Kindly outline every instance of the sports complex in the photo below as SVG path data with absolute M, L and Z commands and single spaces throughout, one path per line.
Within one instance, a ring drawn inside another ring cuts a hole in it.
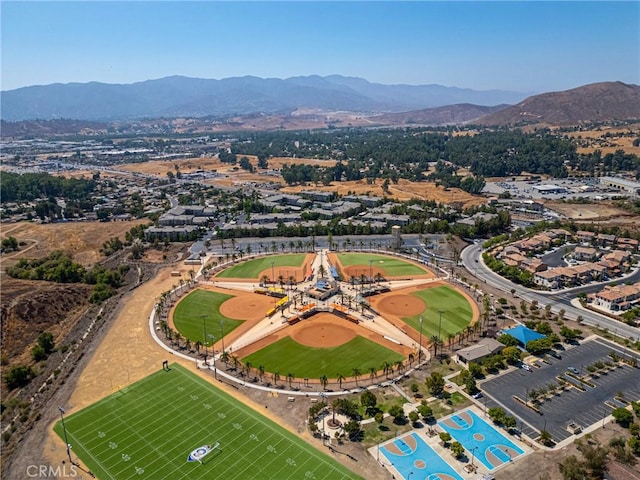
M 188 290 L 182 287 L 161 300 L 149 319 L 152 334 L 165 349 L 221 376 L 227 382 L 267 390 L 275 390 L 295 398 L 342 394 L 368 387 L 374 388 L 428 360 L 432 339 L 452 338 L 478 319 L 479 313 L 474 300 L 422 265 L 410 259 L 380 253 L 323 251 L 312 254 L 279 254 L 259 256 L 209 268 Z M 173 362 L 161 370 L 72 415 L 56 425 L 56 431 L 61 437 L 66 434 L 76 453 L 98 478 L 211 478 L 214 473 L 216 478 L 360 478 L 337 461 L 219 389 L 216 385 Z

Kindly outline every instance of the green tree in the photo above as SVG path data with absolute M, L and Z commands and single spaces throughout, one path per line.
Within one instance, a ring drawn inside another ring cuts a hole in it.
M 440 396 L 444 391 L 445 381 L 442 375 L 438 372 L 432 372 L 430 376 L 426 379 L 425 383 L 432 395 L 436 396 Z
M 459 442 L 455 441 L 451 443 L 450 448 L 452 452 L 456 458 L 460 458 L 464 453 L 464 448 Z
M 4 375 L 4 380 L 8 388 L 11 390 L 15 388 L 22 387 L 26 385 L 35 377 L 35 373 L 32 367 L 24 365 L 18 365 L 10 368 Z
M 350 421 L 343 425 L 343 427 L 348 436 L 350 440 L 354 441 L 359 439 L 361 436 L 361 426 L 359 421 L 355 419 L 351 419 Z
M 447 432 L 440 432 L 439 435 L 440 439 L 446 447 L 447 447 L 452 438 L 450 434 Z
M 612 410 L 612 415 L 618 424 L 625 428 L 627 428 L 633 421 L 633 415 L 630 411 L 625 408 L 620 407 Z
M 418 407 L 417 406 L 417 411 L 418 411 L 425 421 L 430 421 L 433 417 L 433 411 L 431 407 L 427 404 L 425 400 L 424 399 Z
M 367 415 L 371 416 L 372 413 L 375 414 L 377 402 L 377 398 L 375 394 L 369 390 L 365 390 L 367 391 L 363 392 L 360 398 L 361 405 L 366 408 Z
M 409 419 L 414 427 L 416 426 L 419 420 L 419 416 L 418 412 L 414 410 L 409 413 Z
M 393 417 L 393 422 L 396 424 L 402 424 L 406 423 L 406 417 L 403 409 L 402 406 L 398 405 L 394 405 L 390 407 L 388 411 L 389 415 Z
M 55 344 L 53 336 L 50 332 L 42 332 L 37 339 L 38 345 L 40 345 L 47 356 L 54 351 Z
M 501 353 L 507 362 L 512 365 L 520 362 L 521 358 L 520 351 L 517 347 L 513 346 L 508 346 L 503 349 Z

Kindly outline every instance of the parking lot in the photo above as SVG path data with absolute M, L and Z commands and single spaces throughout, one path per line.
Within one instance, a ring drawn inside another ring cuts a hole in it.
M 612 412 L 612 408 L 603 402 L 607 401 L 617 406 L 623 406 L 613 399 L 619 392 L 623 392 L 626 400 L 640 400 L 640 370 L 625 365 L 590 381 L 597 386 L 592 388 L 583 384 L 584 392 L 576 388 L 571 388 L 544 401 L 539 407 L 541 415 L 514 399 L 514 394 L 524 400 L 531 389 L 538 389 L 551 383 L 558 384 L 557 376 L 565 377 L 568 367 L 573 367 L 584 375 L 588 374 L 586 367 L 599 360 L 610 361 L 608 354 L 613 350 L 623 357 L 630 354 L 620 347 L 603 339 L 589 341 L 561 352 L 562 359 L 549 357 L 535 363 L 531 372 L 520 368 L 480 383 L 480 387 L 485 395 L 484 402 L 487 408 L 500 406 L 517 419 L 523 433 L 535 439 L 543 429 L 549 432 L 556 443 L 573 435 L 567 429 L 568 422 L 572 421 L 584 428 L 601 421 Z

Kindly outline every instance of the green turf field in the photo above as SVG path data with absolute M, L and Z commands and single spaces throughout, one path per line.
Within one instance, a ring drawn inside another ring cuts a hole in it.
M 364 253 L 338 253 L 337 255 L 341 264 L 345 267 L 357 265 L 369 268 L 369 260 L 374 260 L 372 265 L 382 270 L 386 277 L 393 277 L 409 275 L 422 275 L 428 272 L 416 265 L 396 257 Z M 368 274 L 368 270 L 364 270 L 363 273 Z
M 210 334 L 214 335 L 217 342 L 222 338 L 222 332 L 226 336 L 244 321 L 243 320 L 231 319 L 222 315 L 219 310 L 221 304 L 234 296 L 221 293 L 197 289 L 186 296 L 177 304 L 173 318 L 177 330 L 185 337 L 194 342 L 198 341 L 209 344 L 211 343 Z M 205 340 L 205 330 L 207 338 Z
M 445 286 L 440 286 L 433 288 L 427 288 L 410 294 L 420 298 L 424 301 L 427 307 L 426 311 L 419 315 L 404 318 L 402 319 L 418 332 L 420 328 L 419 317 L 423 316 L 422 334 L 425 339 L 438 335 L 439 323 L 440 316 L 438 311 L 443 310 L 440 336 L 445 342 L 448 333 L 456 334 L 462 330 L 470 324 L 472 319 L 472 308 L 467 299 L 460 293 L 451 287 Z
M 358 336 L 347 343 L 337 347 L 327 348 L 313 348 L 299 344 L 288 336 L 242 359 L 244 363 L 249 362 L 255 367 L 262 365 L 269 372 L 277 372 L 283 377 L 289 373 L 298 378 L 320 378 L 323 374 L 330 378 L 337 378 L 339 372 L 345 377 L 353 376 L 353 368 L 358 368 L 363 376 L 368 375 L 371 367 L 381 370 L 384 362 L 394 363 L 405 358 L 401 355 L 364 337 Z
M 159 371 L 128 387 L 76 413 L 68 412 L 65 422 L 69 442 L 72 446 L 72 455 L 79 457 L 100 480 L 145 479 L 189 480 L 210 479 L 311 479 L 325 480 L 360 478 L 332 459 L 273 422 L 257 413 L 187 370 L 174 363 L 169 371 Z M 202 445 L 213 445 L 219 441 L 219 447 L 203 459 L 203 464 L 187 461 L 188 454 Z M 61 423 L 55 425 L 55 432 L 64 439 Z
M 262 271 L 271 269 L 271 262 L 274 262 L 274 267 L 301 267 L 307 254 L 287 254 L 285 255 L 274 255 L 255 259 L 240 263 L 224 270 L 215 276 L 218 278 L 253 278 L 258 279 L 259 275 Z

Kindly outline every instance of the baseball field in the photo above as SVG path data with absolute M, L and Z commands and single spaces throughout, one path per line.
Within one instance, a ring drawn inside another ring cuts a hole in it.
M 281 275 L 285 276 L 286 267 L 291 267 L 290 272 L 293 276 L 294 268 L 302 267 L 308 254 L 286 254 L 284 255 L 273 255 L 254 259 L 243 262 L 226 269 L 217 274 L 216 278 L 258 279 L 263 275 L 267 275 L 270 279 L 272 275 L 271 267 L 273 266 L 274 281 Z M 298 274 L 298 281 L 302 280 L 302 275 Z
M 385 362 L 392 364 L 406 357 L 377 343 L 357 335 L 348 342 L 338 346 L 326 348 L 315 348 L 300 344 L 290 337 L 286 337 L 242 359 L 244 363 L 249 362 L 255 367 L 262 365 L 269 372 L 277 372 L 282 376 L 291 374 L 297 378 L 319 378 L 324 375 L 328 378 L 336 378 L 340 375 L 344 377 L 353 377 L 355 368 L 363 375 L 368 375 L 371 367 L 377 371 L 382 370 Z
M 78 412 L 68 412 L 64 422 L 68 442 L 73 456 L 77 456 L 100 480 L 132 478 L 159 479 L 188 479 L 223 478 L 228 480 L 253 478 L 278 479 L 355 479 L 360 477 L 281 427 L 179 365 L 173 363 L 168 371 L 160 370 Z M 199 461 L 187 461 L 191 453 L 211 450 Z M 55 432 L 64 440 L 65 432 L 61 421 L 55 425 Z
M 375 276 L 378 273 L 383 274 L 384 278 L 423 275 L 430 273 L 418 265 L 400 258 L 390 256 L 366 253 L 350 253 L 339 253 L 335 255 L 345 275 L 346 280 L 351 276 L 357 276 L 362 274 Z

